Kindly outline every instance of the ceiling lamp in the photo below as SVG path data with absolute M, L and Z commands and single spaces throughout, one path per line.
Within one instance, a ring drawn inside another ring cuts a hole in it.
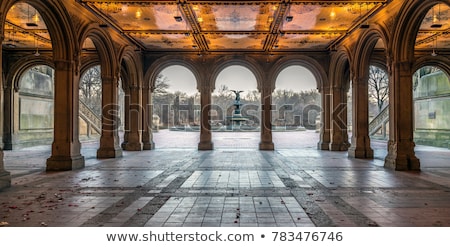
M 367 29 L 371 26 L 367 23 L 363 23 L 365 24 L 361 24 L 360 27 L 362 29 Z
M 38 41 L 36 37 L 37 36 L 34 37 L 35 41 L 36 51 L 35 50 L 34 56 L 40 56 L 39 49 L 38 51 L 39 45 Z
M 32 27 L 37 27 L 38 25 L 39 18 L 37 14 L 37 10 L 34 16 L 33 17 L 33 21 L 30 20 L 29 8 L 29 4 L 28 6 L 27 12 L 28 22 L 24 23 L 27 25 L 25 26 Z
M 336 17 L 336 13 L 334 9 L 333 7 L 330 13 L 330 17 L 332 20 Z
M 442 26 L 442 24 L 440 22 L 440 6 L 438 3 L 438 13 L 436 14 L 434 10 L 434 6 L 432 9 L 432 15 L 433 13 L 432 22 L 431 28 L 441 28 Z
M 435 41 L 435 42 L 432 53 L 430 54 L 434 57 L 438 55 L 436 51 L 435 51 L 437 47 L 437 35 Z
M 285 21 L 288 22 L 292 22 L 294 17 L 290 14 L 290 7 L 291 7 L 289 4 L 287 14 L 285 18 Z
M 174 17 L 175 21 L 178 22 L 182 22 L 183 20 L 182 16 L 181 16 L 179 11 L 179 7 L 177 4 L 177 12 L 175 16 Z
M 142 9 L 140 8 L 139 7 L 136 11 L 135 15 L 136 19 L 140 19 L 142 16 Z
M 368 29 L 370 26 L 368 20 L 369 17 L 367 15 L 366 23 L 362 23 L 360 26 L 361 29 Z M 369 12 L 368 5 L 367 3 L 366 5 L 366 13 L 368 13 Z M 361 4 L 360 7 L 360 18 L 362 15 Z

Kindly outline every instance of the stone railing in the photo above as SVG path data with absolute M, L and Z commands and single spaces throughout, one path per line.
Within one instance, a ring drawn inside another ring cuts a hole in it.
M 389 121 L 389 105 L 387 105 L 369 124 L 369 135 L 372 136 L 381 128 L 383 128 L 383 132 L 384 132 L 384 130 L 383 126 Z M 386 134 L 387 133 L 382 133 L 384 137 L 386 135 Z
M 102 123 L 101 118 L 100 116 L 99 116 L 90 109 L 90 107 L 80 100 L 79 103 L 80 101 L 79 107 L 80 117 L 89 124 L 92 129 L 99 134 L 101 134 Z

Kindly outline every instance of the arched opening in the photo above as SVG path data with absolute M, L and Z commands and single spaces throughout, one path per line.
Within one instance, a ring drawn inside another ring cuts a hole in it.
M 96 140 L 98 141 L 101 134 L 101 126 L 102 104 L 102 91 L 101 68 L 98 64 L 86 70 L 80 77 L 79 90 L 80 97 L 79 108 L 80 122 L 79 126 L 80 130 L 80 140 Z
M 450 120 L 448 117 L 450 109 L 450 83 L 448 75 L 443 71 L 437 67 L 433 66 L 424 66 L 416 71 L 413 76 L 413 89 L 414 111 L 414 140 L 416 144 L 429 146 L 449 148 L 450 146 Z
M 275 107 L 272 116 L 272 123 L 273 139 L 276 147 L 281 149 L 290 148 L 316 148 L 319 137 L 319 128 L 321 107 L 320 104 L 320 95 L 317 89 L 317 83 L 316 79 L 309 69 L 299 65 L 292 65 L 282 70 L 278 75 L 275 84 L 275 89 L 272 96 L 272 103 Z
M 30 4 L 20 2 L 15 4 L 8 10 L 3 27 L 2 56 L 9 61 L 1 65 L 3 69 L 4 105 L 3 118 L 3 133 L 4 149 L 8 150 L 41 145 L 48 145 L 52 142 L 54 123 L 53 113 L 54 101 L 54 80 L 55 74 L 49 59 L 52 55 L 52 42 L 46 25 L 40 13 Z
M 413 50 L 408 50 L 409 54 L 414 54 L 416 63 L 415 67 L 411 72 L 410 88 L 412 109 L 411 118 L 411 132 L 415 144 L 414 153 L 422 161 L 419 168 L 441 166 L 442 164 L 435 152 L 447 152 L 449 147 L 449 126 L 447 118 L 449 102 L 448 95 L 449 94 L 448 59 L 446 52 L 450 48 L 449 37 L 445 30 L 449 29 L 449 24 L 447 16 L 450 12 L 450 8 L 447 4 L 437 3 L 420 9 L 419 10 L 423 18 L 419 24 L 415 24 L 418 28 L 417 33 L 413 33 L 415 40 Z M 439 148 L 445 148 L 443 151 Z
M 23 73 L 20 77 L 19 83 L 18 98 L 14 103 L 14 112 L 19 124 L 13 127 L 16 134 L 14 139 L 16 148 L 37 146 L 38 145 L 50 145 L 52 141 L 54 121 L 54 69 L 45 65 L 34 66 Z
M 196 148 L 199 141 L 200 121 L 200 95 L 197 89 L 197 80 L 191 70 L 184 66 L 180 65 L 172 65 L 163 69 L 158 75 L 154 83 L 154 90 L 152 95 L 153 107 L 152 125 L 153 131 L 153 140 L 158 148 Z
M 247 68 L 241 65 L 230 65 L 222 70 L 218 75 L 215 82 L 215 89 L 212 95 L 212 108 L 211 127 L 214 132 L 212 136 L 213 143 L 216 148 L 258 148 L 261 119 L 260 112 L 260 94 L 257 89 L 257 81 L 255 75 Z
M 378 139 L 386 140 L 388 136 L 389 132 L 388 124 L 389 120 L 388 108 L 389 104 L 389 78 L 388 74 L 386 70 L 376 65 L 371 65 L 369 68 L 369 78 L 368 82 L 369 98 L 369 134 L 371 138 Z

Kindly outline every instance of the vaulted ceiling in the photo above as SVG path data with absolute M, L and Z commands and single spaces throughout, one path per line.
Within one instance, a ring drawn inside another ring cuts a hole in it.
M 385 7 L 387 0 L 358 1 L 342 0 L 309 0 L 235 1 L 168 0 L 138 1 L 110 1 L 78 0 L 80 6 L 87 9 L 99 18 L 101 26 L 113 28 L 128 38 L 137 48 L 150 51 L 187 51 L 210 52 L 241 52 L 245 51 L 258 52 L 285 51 L 323 51 L 331 48 L 355 29 L 363 27 L 369 23 L 369 16 Z M 18 3 L 8 12 L 5 27 L 4 49 L 51 49 L 51 41 L 46 26 L 38 12 L 26 3 Z M 424 19 L 416 40 L 416 49 L 450 48 L 450 42 L 448 17 L 450 13 L 450 8 L 443 3 L 432 8 Z M 91 47 L 94 45 L 88 42 L 84 46 Z

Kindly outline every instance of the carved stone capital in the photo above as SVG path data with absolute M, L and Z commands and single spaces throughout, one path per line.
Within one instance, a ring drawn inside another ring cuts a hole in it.
M 66 71 L 70 71 L 75 68 L 75 61 L 67 60 L 54 60 L 55 70 Z

